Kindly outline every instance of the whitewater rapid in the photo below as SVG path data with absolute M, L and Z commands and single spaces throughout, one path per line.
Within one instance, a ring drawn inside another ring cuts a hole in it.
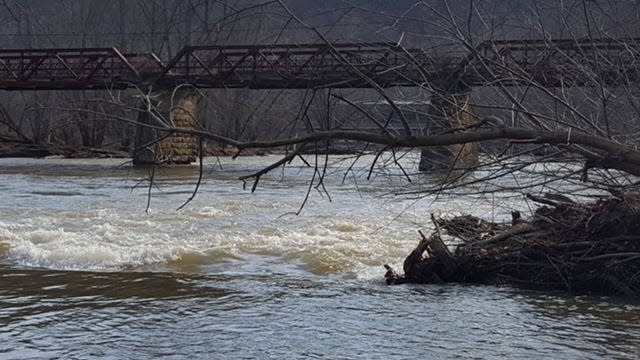
M 259 157 L 208 159 L 204 180 L 194 200 L 181 210 L 176 209 L 189 198 L 197 180 L 197 167 L 161 169 L 157 170 L 149 201 L 148 170 L 135 169 L 119 160 L 1 159 L 0 182 L 3 198 L 0 210 L 0 261 L 19 266 L 65 270 L 163 270 L 194 271 L 207 266 L 234 266 L 253 255 L 268 256 L 318 274 L 340 274 L 362 278 L 380 278 L 382 264 L 390 262 L 398 267 L 419 239 L 417 230 L 430 228 L 429 215 L 471 212 L 486 217 L 505 216 L 496 213 L 491 203 L 484 199 L 468 198 L 426 197 L 419 199 L 393 196 L 394 191 L 410 185 L 399 175 L 385 170 L 375 172 L 372 180 L 367 180 L 369 159 L 362 159 L 354 165 L 349 157 L 335 157 L 329 165 L 324 183 L 327 192 L 313 188 L 300 214 L 296 215 L 304 201 L 314 171 L 297 162 L 283 170 L 277 170 L 262 179 L 254 194 L 238 180 L 238 176 L 250 173 L 277 159 L 273 156 Z M 404 158 L 406 168 L 414 167 L 414 156 Z

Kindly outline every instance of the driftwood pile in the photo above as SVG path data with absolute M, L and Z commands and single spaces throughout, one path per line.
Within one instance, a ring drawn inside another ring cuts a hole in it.
M 506 284 L 537 289 L 561 289 L 576 293 L 593 293 L 640 297 L 640 193 L 627 193 L 613 196 L 588 204 L 577 204 L 561 196 L 537 197 L 528 194 L 529 199 L 543 204 L 529 221 L 522 220 L 519 213 L 514 212 L 512 222 L 508 224 L 491 223 L 471 216 L 465 216 L 448 219 L 436 219 L 432 216 L 436 229 L 430 237 L 424 237 L 404 262 L 404 275 L 399 275 L 387 264 L 386 280 L 388 284 L 411 283 L 437 283 L 452 282 L 502 285 Z

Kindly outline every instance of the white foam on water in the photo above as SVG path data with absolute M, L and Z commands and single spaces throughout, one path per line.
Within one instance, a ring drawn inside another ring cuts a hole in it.
M 316 274 L 339 273 L 350 273 L 354 274 L 362 269 L 367 269 L 365 277 L 371 276 L 379 278 L 382 265 L 388 261 L 402 258 L 418 239 L 414 227 L 396 225 L 381 228 L 380 224 L 392 221 L 386 217 L 373 216 L 369 218 L 350 218 L 343 216 L 316 218 L 312 221 L 302 218 L 296 218 L 292 221 L 281 221 L 247 235 L 237 234 L 232 238 L 238 251 L 242 253 L 250 252 L 281 257 L 286 262 L 295 262 L 306 264 L 306 269 Z M 377 271 L 374 276 L 372 268 Z
M 11 225 L 0 223 L 0 241 L 7 246 L 6 257 L 10 262 L 25 266 L 81 270 L 120 270 L 156 264 L 185 265 L 203 265 L 216 262 L 226 257 L 241 258 L 252 254 L 280 258 L 283 263 L 303 264 L 305 270 L 317 274 L 343 273 L 363 279 L 379 279 L 384 272 L 382 265 L 389 262 L 397 267 L 420 239 L 416 229 L 428 227 L 425 211 L 403 211 L 405 205 L 378 203 L 374 209 L 363 209 L 337 215 L 326 209 L 326 203 L 312 204 L 301 216 L 280 216 L 292 207 L 283 206 L 272 209 L 259 201 L 252 202 L 226 201 L 218 207 L 209 206 L 195 207 L 184 211 L 164 210 L 148 215 L 141 212 L 123 212 L 107 209 L 49 214 L 43 212 L 32 214 L 31 218 Z
M 167 261 L 177 257 L 181 246 L 167 246 L 162 242 L 138 238 L 120 230 L 114 229 L 109 224 L 101 226 L 95 226 L 84 232 L 72 232 L 61 229 L 52 230 L 38 229 L 10 235 L 7 243 L 9 248 L 8 257 L 11 261 L 24 266 L 42 267 L 59 269 L 100 270 L 114 269 Z
M 212 206 L 206 206 L 196 209 L 189 209 L 184 212 L 187 214 L 192 214 L 197 216 L 216 217 L 223 217 L 228 216 L 232 214 L 232 212 L 225 210 L 220 209 Z
M 75 200 L 71 205 L 47 203 L 51 198 L 34 197 L 28 209 L 6 211 L 0 224 L 0 261 L 35 267 L 86 270 L 121 270 L 159 264 L 199 266 L 229 258 L 251 260 L 256 255 L 276 258 L 283 263 L 302 264 L 306 271 L 318 274 L 338 273 L 365 279 L 380 279 L 384 271 L 381 265 L 388 263 L 400 270 L 404 258 L 420 240 L 417 230 L 430 231 L 429 213 L 471 212 L 484 217 L 491 207 L 488 203 L 458 199 L 454 202 L 424 200 L 418 201 L 379 197 L 380 191 L 362 192 L 341 184 L 328 189 L 332 196 L 332 203 L 314 191 L 300 216 L 289 215 L 298 209 L 308 187 L 306 176 L 304 181 L 283 182 L 277 186 L 261 188 L 254 194 L 242 189 L 236 180 L 218 180 L 214 185 L 208 184 L 201 189 L 195 200 L 182 210 L 174 210 L 186 199 L 180 196 L 152 199 L 153 212 L 144 213 L 145 196 L 130 192 L 114 185 L 112 189 L 102 189 L 110 198 L 96 200 L 89 195 Z M 73 188 L 91 183 L 91 179 L 72 178 L 65 187 Z M 67 197 L 56 201 L 63 202 L 72 200 Z M 166 191 L 171 190 L 171 185 L 166 185 Z
M 24 266 L 80 270 L 120 270 L 155 264 L 188 265 L 213 263 L 225 257 L 240 258 L 252 254 L 281 258 L 281 262 L 302 264 L 306 270 L 316 274 L 345 273 L 364 278 L 380 278 L 383 263 L 400 261 L 419 240 L 414 224 L 422 221 L 423 216 L 418 213 L 404 213 L 402 220 L 379 211 L 368 215 L 366 210 L 361 213 L 335 215 L 324 213 L 320 215 L 280 216 L 286 208 L 265 212 L 251 203 L 232 203 L 232 208 L 242 207 L 240 216 L 224 208 L 205 207 L 177 213 L 171 210 L 150 215 L 103 210 L 82 212 L 82 216 L 77 212 L 50 214 L 40 213 L 27 220 L 11 224 L 0 223 L 0 240 L 8 249 L 6 256 L 9 261 Z M 310 214 L 317 211 L 309 207 Z M 254 213 L 246 214 L 251 209 Z

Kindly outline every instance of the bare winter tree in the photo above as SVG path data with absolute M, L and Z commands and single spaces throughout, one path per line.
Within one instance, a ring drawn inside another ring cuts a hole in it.
M 582 2 L 569 7 L 553 2 L 539 2 L 530 7 L 500 9 L 499 4 L 466 4 L 441 2 L 411 4 L 405 11 L 395 15 L 355 6 L 349 12 L 362 12 L 379 18 L 386 33 L 397 35 L 396 41 L 408 59 L 406 63 L 425 75 L 413 84 L 430 101 L 432 109 L 423 113 L 432 120 L 446 124 L 435 131 L 412 131 L 400 98 L 393 98 L 394 91 L 370 82 L 374 94 L 338 92 L 330 95 L 364 117 L 373 131 L 349 128 L 344 122 L 339 127 L 309 125 L 311 107 L 303 105 L 294 120 L 304 125 L 298 137 L 286 136 L 278 140 L 247 141 L 201 130 L 192 133 L 210 140 L 232 145 L 241 150 L 252 148 L 277 148 L 295 145 L 302 148 L 330 140 L 353 141 L 380 145 L 377 150 L 398 150 L 480 143 L 484 146 L 482 161 L 476 166 L 466 169 L 476 172 L 474 177 L 466 177 L 453 171 L 443 184 L 411 190 L 418 192 L 469 190 L 471 185 L 484 184 L 477 191 L 488 192 L 491 180 L 520 172 L 529 172 L 536 179 L 511 188 L 516 191 L 544 187 L 553 188 L 553 182 L 574 182 L 576 187 L 617 188 L 633 185 L 640 170 L 635 133 L 638 119 L 637 64 L 639 46 L 632 29 L 627 26 L 629 7 L 612 6 L 605 8 L 592 2 Z M 333 42 L 328 35 L 284 2 L 277 2 L 282 13 L 289 17 L 286 26 L 294 24 L 330 47 Z M 364 96 L 384 102 L 404 130 L 392 128 L 389 121 L 357 98 Z M 252 175 L 256 182 L 267 171 L 287 162 L 294 154 L 289 154 L 276 164 Z M 442 62 L 450 62 L 455 69 L 440 79 L 432 75 L 441 68 L 449 65 Z M 551 160 L 566 164 L 548 171 L 538 165 Z M 406 44 L 422 43 L 420 57 Z M 450 122 L 461 115 L 467 120 L 463 123 Z M 460 148 L 453 153 L 453 160 L 458 159 Z
M 285 155 L 281 161 L 253 175 L 253 179 L 298 155 L 326 147 L 328 143 L 361 143 L 360 149 L 393 156 L 410 149 L 435 148 L 452 158 L 443 184 L 410 189 L 406 192 L 489 191 L 493 179 L 528 171 L 536 181 L 514 186 L 514 190 L 551 185 L 557 180 L 573 182 L 578 187 L 625 187 L 633 184 L 640 171 L 636 144 L 638 125 L 638 44 L 633 24 L 639 8 L 635 3 L 579 1 L 570 3 L 551 1 L 509 3 L 497 1 L 401 1 L 390 4 L 363 5 L 360 1 L 343 1 L 339 7 L 307 1 L 141 1 L 104 3 L 67 0 L 58 3 L 18 0 L 3 2 L 4 31 L 13 34 L 2 41 L 12 47 L 63 46 L 120 46 L 122 51 L 153 51 L 168 60 L 187 44 L 209 45 L 307 43 L 324 44 L 355 75 L 367 84 L 368 89 L 338 89 L 274 90 L 226 89 L 200 90 L 199 129 L 172 128 L 170 120 L 154 124 L 168 133 L 184 132 L 240 150 L 297 148 L 299 153 Z M 40 141 L 62 139 L 91 146 L 107 143 L 130 145 L 137 112 L 152 109 L 145 88 L 117 92 L 74 94 L 61 102 L 74 105 L 60 108 L 60 95 L 26 94 L 25 108 L 9 107 L 1 121 L 7 133 Z M 376 72 L 361 72 L 348 54 L 343 54 L 333 45 L 342 42 L 370 42 L 374 41 L 392 42 L 395 55 L 405 58 L 401 68 L 381 67 L 377 73 L 418 74 L 410 86 L 394 89 L 376 81 Z M 476 149 L 473 144 L 481 144 L 480 163 L 470 167 L 461 154 Z M 560 160 L 565 165 L 549 173 L 537 164 Z M 409 169 L 400 169 L 409 178 L 419 175 Z M 443 76 L 433 75 L 444 68 Z M 38 109 L 57 109 L 54 113 Z
M 191 197 L 181 207 L 195 198 L 203 176 L 206 143 L 220 145 L 240 155 L 251 150 L 277 150 L 281 157 L 272 164 L 239 178 L 255 191 L 264 175 L 299 158 L 313 170 L 308 189 L 323 191 L 330 153 L 343 146 L 357 153 L 350 161 L 365 161 L 361 154 L 368 153 L 370 177 L 376 168 L 407 180 L 397 193 L 418 197 L 428 194 L 526 194 L 528 199 L 542 205 L 529 220 L 514 212 L 511 224 L 493 224 L 470 216 L 447 219 L 432 218 L 434 233 L 424 238 L 404 262 L 404 276 L 388 268 L 388 283 L 457 281 L 587 290 L 640 297 L 640 251 L 637 191 L 640 163 L 638 136 L 640 129 L 640 36 L 637 24 L 640 5 L 632 1 L 497 1 L 402 0 L 382 2 L 344 0 L 321 2 L 309 0 L 94 1 L 74 0 L 49 1 L 9 0 L 0 3 L 1 28 L 8 34 L 0 40 L 8 47 L 72 46 L 119 46 L 123 52 L 153 51 L 166 61 L 149 81 L 132 84 L 128 89 L 65 95 L 50 93 L 21 95 L 0 110 L 0 126 L 4 132 L 25 141 L 50 142 L 58 139 L 93 146 L 115 140 L 129 146 L 133 128 L 153 130 L 157 136 L 137 143 L 136 151 L 148 150 L 173 136 L 193 140 L 198 150 L 200 176 Z M 578 195 L 601 196 L 603 189 L 613 195 L 590 204 L 576 204 Z M 421 163 L 407 168 L 402 157 L 422 151 Z M 438 181 L 424 181 L 424 172 L 440 174 Z M 460 241 L 456 245 L 443 242 L 444 232 Z M 154 184 L 151 170 L 149 190 Z

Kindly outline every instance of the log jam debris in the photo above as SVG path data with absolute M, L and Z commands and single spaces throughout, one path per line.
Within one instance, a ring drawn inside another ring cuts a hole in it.
M 528 288 L 550 290 L 567 290 L 574 293 L 593 293 L 640 298 L 640 193 L 625 193 L 604 198 L 590 204 L 578 204 L 560 196 L 539 197 L 527 194 L 529 199 L 542 204 L 528 221 L 523 220 L 518 212 L 512 213 L 512 223 L 492 223 L 469 215 L 450 218 L 431 218 L 436 228 L 429 237 L 422 235 L 422 239 L 404 262 L 404 275 L 400 275 L 387 265 L 386 284 L 415 283 L 470 283 L 518 286 Z

